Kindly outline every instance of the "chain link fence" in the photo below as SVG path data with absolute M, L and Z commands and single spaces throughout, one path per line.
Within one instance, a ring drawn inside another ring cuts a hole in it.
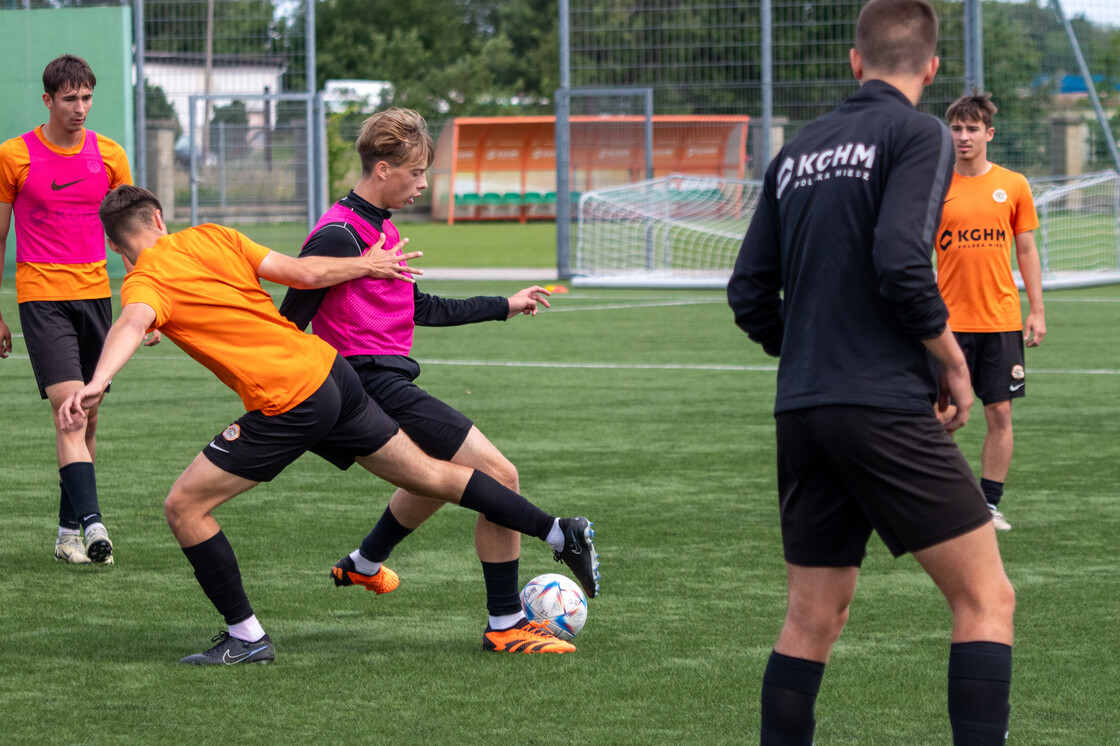
M 569 0 L 568 27 L 571 87 L 648 86 L 654 90 L 655 114 L 746 114 L 753 117 L 750 140 L 753 175 L 758 176 L 767 160 L 762 150 L 764 116 L 769 108 L 773 152 L 805 123 L 827 112 L 857 88 L 847 61 L 861 0 L 809 0 L 762 2 L 758 0 L 646 0 L 636 3 L 620 0 Z M 999 108 L 992 159 L 1029 176 L 1064 175 L 1114 168 L 1105 136 L 1056 4 L 1044 1 L 978 3 L 981 31 L 971 49 L 966 45 L 966 3 L 959 0 L 933 0 L 942 20 L 940 76 L 925 94 L 920 108 L 938 116 L 973 83 L 982 81 Z M 1113 133 L 1120 133 L 1120 4 L 1114 0 L 1064 0 L 1062 5 Z M 980 52 L 980 80 L 970 80 L 966 70 L 969 54 Z M 767 24 L 771 30 L 769 43 L 762 33 Z

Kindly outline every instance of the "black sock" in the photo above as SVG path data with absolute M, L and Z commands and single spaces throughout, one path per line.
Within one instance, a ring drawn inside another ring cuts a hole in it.
M 518 583 L 519 559 L 515 559 L 507 562 L 482 562 L 483 573 L 487 597 L 487 608 L 490 615 L 495 616 L 502 616 L 512 614 L 521 611 L 520 597 Z
M 764 674 L 761 698 L 761 746 L 812 746 L 815 723 L 814 709 L 825 667 L 824 663 L 787 656 L 772 651 Z
M 84 529 L 91 524 L 102 520 L 98 502 L 94 466 L 92 462 L 75 462 L 59 468 L 59 472 L 62 488 L 69 499 L 76 518 Z
M 363 558 L 376 562 L 384 562 L 390 555 L 393 549 L 414 530 L 405 527 L 398 521 L 387 506 L 383 514 L 376 525 L 362 542 L 359 550 Z
M 71 502 L 64 485 L 60 480 L 59 526 L 66 529 L 77 530 L 81 529 L 81 524 Z
M 505 487 L 485 473 L 475 470 L 460 499 L 460 506 L 480 513 L 493 523 L 542 540 L 546 540 L 554 522 L 554 517 L 549 515 L 515 492 Z
M 1001 746 L 1005 743 L 1010 709 L 1009 699 L 1011 676 L 1012 647 L 999 643 L 979 641 L 951 644 L 948 679 L 948 709 L 953 735 L 954 746 Z
M 1004 482 L 999 482 L 983 478 L 981 478 L 980 483 L 981 488 L 988 503 L 993 506 L 998 506 L 1003 494 L 1004 486 Z
M 194 569 L 195 576 L 203 591 L 228 624 L 232 625 L 248 619 L 253 613 L 243 587 L 237 561 L 230 544 L 220 530 L 216 535 L 194 546 L 183 548 L 183 552 Z

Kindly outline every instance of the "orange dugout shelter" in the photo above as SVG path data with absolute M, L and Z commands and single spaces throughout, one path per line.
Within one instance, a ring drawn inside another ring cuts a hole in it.
M 520 117 L 457 117 L 446 124 L 440 134 L 429 179 L 433 219 L 453 223 L 458 220 L 555 218 L 556 178 L 555 116 L 524 116 Z M 744 178 L 747 170 L 746 138 L 749 116 L 655 115 L 652 119 L 654 176 L 676 173 Z M 645 179 L 645 118 L 641 116 L 571 116 L 570 121 L 571 143 L 570 181 L 573 205 L 583 191 Z

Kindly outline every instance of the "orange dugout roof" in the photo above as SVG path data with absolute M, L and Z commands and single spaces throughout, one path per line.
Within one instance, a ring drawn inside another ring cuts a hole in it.
M 487 194 L 516 195 L 542 195 L 555 193 L 556 175 L 555 116 L 526 116 L 522 117 L 460 117 L 447 122 L 438 139 L 435 161 L 429 175 L 434 219 L 477 219 L 478 209 L 463 210 L 464 198 Z M 744 177 L 747 168 L 746 139 L 749 116 L 657 115 L 653 117 L 653 156 L 654 176 L 677 173 Z M 572 116 L 570 121 L 571 143 L 571 187 L 575 192 L 645 179 L 645 118 L 641 116 Z

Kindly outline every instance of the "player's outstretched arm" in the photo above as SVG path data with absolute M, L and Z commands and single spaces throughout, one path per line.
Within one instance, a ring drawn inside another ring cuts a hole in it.
M 534 285 L 519 292 L 508 298 L 509 308 L 507 320 L 519 315 L 525 315 L 536 316 L 538 309 L 538 305 L 543 305 L 546 309 L 551 307 L 545 296 L 551 296 L 550 291 L 542 287 Z
M 329 287 L 363 277 L 382 279 L 398 279 L 414 283 L 412 276 L 422 274 L 422 270 L 410 268 L 406 262 L 422 256 L 422 252 L 414 252 L 397 255 L 394 250 L 404 248 L 409 239 L 404 239 L 391 250 L 384 250 L 385 233 L 360 257 L 305 256 L 294 258 L 274 251 L 269 253 L 258 267 L 257 274 L 261 278 L 298 289 L 313 289 Z
M 150 326 L 155 322 L 156 314 L 153 308 L 144 303 L 131 303 L 126 305 L 108 333 L 98 364 L 89 383 L 69 395 L 59 409 L 59 420 L 64 430 L 75 430 L 81 427 L 85 418 L 85 412 L 100 401 L 111 380 L 128 361 L 142 343 Z
M 1022 277 L 1028 300 L 1029 312 L 1024 324 L 1023 336 L 1026 347 L 1036 347 L 1041 343 L 1046 334 L 1045 314 L 1042 293 L 1041 264 L 1033 232 L 1027 232 L 1015 235 L 1015 242 L 1018 266 Z

